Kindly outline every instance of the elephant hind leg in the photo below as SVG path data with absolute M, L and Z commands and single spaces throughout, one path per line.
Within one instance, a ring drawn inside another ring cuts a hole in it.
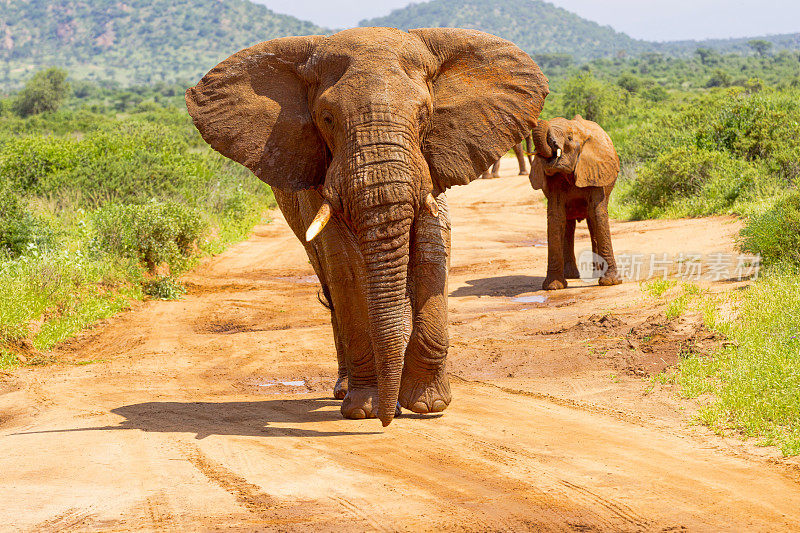
M 608 201 L 608 194 L 601 188 L 596 188 L 592 192 L 589 199 L 589 217 L 590 231 L 595 252 L 606 262 L 606 267 L 599 280 L 600 286 L 609 286 L 621 284 L 621 279 L 618 273 L 613 251 L 607 207 Z
M 514 150 L 516 158 L 518 162 L 519 170 L 519 175 L 527 175 L 528 171 L 526 158 L 523 147 L 524 145 L 524 141 L 515 145 Z
M 497 178 L 501 177 L 499 172 L 502 158 L 496 161 L 493 166 L 492 169 L 491 177 L 493 178 Z

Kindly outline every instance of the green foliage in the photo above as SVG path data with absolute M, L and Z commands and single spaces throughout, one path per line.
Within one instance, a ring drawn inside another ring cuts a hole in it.
M 800 107 L 797 91 L 752 94 L 732 93 L 732 98 L 725 99 L 714 116 L 710 117 L 708 131 L 697 131 L 698 145 L 726 151 L 736 157 L 755 162 L 762 161 L 771 173 L 777 175 L 788 183 L 794 182 L 800 175 L 800 139 L 796 134 L 800 118 Z
M 395 10 L 387 16 L 361 21 L 360 26 L 382 26 L 395 27 L 404 30 L 423 27 L 446 27 L 476 29 L 500 36 L 513 42 L 542 62 L 543 66 L 553 66 L 554 53 L 562 56 L 556 61 L 566 67 L 565 55 L 581 61 L 613 54 L 620 51 L 636 52 L 648 46 L 610 28 L 582 18 L 570 12 L 539 0 L 436 0 L 412 4 L 404 8 Z
M 745 54 L 751 52 L 746 39 L 735 39 L 657 43 L 632 39 L 627 35 L 585 19 L 541 0 L 434 0 L 414 4 L 392 11 L 389 15 L 359 22 L 361 26 L 386 26 L 404 29 L 427 27 L 446 27 L 478 29 L 510 40 L 532 55 L 548 75 L 555 69 L 559 77 L 565 77 L 563 70 L 572 63 L 559 60 L 553 61 L 555 55 L 570 56 L 579 64 L 589 60 L 595 60 L 621 65 L 628 65 L 645 56 L 645 62 L 656 62 L 652 54 L 660 56 L 662 61 L 668 55 L 667 64 L 678 58 L 687 59 L 695 55 L 697 50 L 709 50 L 703 57 L 708 64 L 713 64 L 713 58 L 723 53 Z M 798 39 L 796 34 L 763 37 L 764 41 L 781 50 L 798 48 Z
M 660 86 L 654 86 L 648 88 L 642 92 L 642 98 L 648 101 L 656 103 L 666 101 L 669 97 L 669 93 L 664 87 Z
M 746 191 L 750 191 L 759 180 L 757 170 L 746 162 L 736 159 L 725 153 L 683 146 L 676 148 L 639 167 L 634 183 L 625 189 L 626 199 L 642 207 L 636 218 L 646 218 L 666 215 L 675 217 L 688 216 L 702 216 L 729 211 Z
M 690 397 L 706 393 L 712 393 L 712 403 L 700 413 L 700 421 L 720 431 L 734 430 L 759 439 L 761 444 L 778 446 L 786 455 L 800 455 L 800 323 L 800 278 L 795 270 L 788 269 L 774 272 L 747 289 L 740 301 L 737 316 L 720 321 L 719 327 L 731 342 L 712 358 L 688 358 L 681 363 L 679 381 L 685 394 Z
M 564 68 L 573 64 L 574 60 L 572 55 L 565 53 L 538 53 L 531 56 L 541 69 L 548 70 L 558 68 Z
M 69 85 L 66 81 L 67 72 L 61 69 L 53 67 L 46 70 L 37 72 L 27 83 L 17 96 L 13 103 L 13 109 L 19 115 L 24 117 L 45 112 L 53 112 L 58 110 L 69 91 Z
M 749 94 L 739 89 L 696 95 L 678 103 L 664 102 L 638 117 L 628 118 L 626 126 L 609 129 L 623 163 L 623 173 L 611 202 L 615 216 L 631 218 L 701 216 L 719 213 L 746 214 L 759 209 L 761 204 L 794 184 L 800 174 L 800 141 L 794 132 L 800 120 L 797 90 L 768 90 Z
M 82 82 L 60 110 L 22 118 L 6 113 L 0 121 L 0 248 L 0 356 L 3 366 L 20 362 L 14 354 L 25 346 L 45 350 L 97 320 L 112 315 L 146 292 L 156 298 L 178 298 L 183 290 L 175 276 L 195 262 L 199 254 L 220 252 L 230 243 L 244 238 L 273 202 L 271 191 L 248 171 L 211 151 L 199 136 L 182 106 L 183 88 L 164 84 L 121 91 Z M 28 364 L 45 359 L 28 357 Z
M 634 94 L 638 93 L 641 89 L 643 84 L 641 78 L 631 73 L 626 72 L 619 77 L 617 81 L 617 85 L 624 89 L 628 92 Z
M 11 188 L 4 184 L 0 186 L 0 260 L 9 257 L 14 258 L 32 249 L 43 249 L 51 245 L 54 239 L 53 232 L 45 221 L 31 214 L 23 198 L 13 192 Z
M 728 87 L 732 85 L 733 81 L 732 77 L 727 71 L 720 69 L 716 69 L 705 85 L 706 88 L 723 87 Z
M 0 3 L 0 18 L 3 22 L 3 44 L 0 48 L 0 88 L 17 89 L 36 71 L 51 65 L 69 69 L 78 98 L 94 98 L 79 79 L 127 86 L 135 84 L 152 86 L 197 80 L 215 64 L 236 51 L 265 40 L 292 35 L 330 34 L 333 30 L 273 12 L 263 6 L 246 0 L 195 0 L 190 3 L 174 0 L 82 1 L 74 0 L 8 0 Z M 637 40 L 539 0 L 435 0 L 415 3 L 381 18 L 362 21 L 360 25 L 397 27 L 404 29 L 424 27 L 455 27 L 479 29 L 513 41 L 536 59 L 551 79 L 570 77 L 585 61 L 592 61 L 592 71 L 608 71 L 614 78 L 626 71 L 652 77 L 672 90 L 685 82 L 700 88 L 711 76 L 711 68 L 720 68 L 733 77 L 733 83 L 763 74 L 763 69 L 783 72 L 766 81 L 771 84 L 790 81 L 798 72 L 797 55 L 788 51 L 798 49 L 798 34 L 769 36 L 758 39 L 771 44 L 774 54 L 755 57 L 747 39 L 734 39 L 656 43 Z M 135 108 L 148 97 L 132 89 L 117 97 L 118 110 Z M 765 63 L 758 66 L 747 59 Z
M 198 79 L 215 64 L 236 51 L 264 40 L 293 35 L 305 35 L 325 33 L 330 31 L 293 17 L 276 14 L 265 7 L 246 0 L 194 0 L 190 2 L 175 0 L 95 0 L 88 2 L 73 0 L 11 0 L 0 3 L 0 17 L 5 45 L 0 48 L 0 84 L 18 86 L 21 79 L 30 76 L 30 69 L 39 69 L 46 65 L 56 65 L 68 69 L 76 78 L 145 84 Z
M 640 284 L 641 289 L 652 297 L 660 297 L 667 291 L 672 288 L 677 284 L 678 281 L 666 279 L 654 279 Z
M 759 254 L 766 265 L 778 265 L 782 263 L 787 263 L 796 267 L 800 267 L 800 192 L 794 191 L 776 202 L 774 206 L 762 213 L 751 217 L 741 232 L 741 239 L 740 246 L 743 251 L 752 254 Z
M 759 56 L 763 57 L 766 56 L 773 45 L 771 42 L 761 39 L 755 39 L 747 41 L 747 45 L 756 52 Z
M 713 64 L 718 61 L 718 54 L 715 50 L 708 48 L 700 47 L 695 50 L 695 53 L 698 57 L 703 65 Z
M 34 346 L 39 349 L 45 349 L 97 319 L 109 316 L 126 305 L 127 298 L 136 294 L 135 289 L 125 281 L 128 276 L 123 265 L 112 257 L 105 256 L 95 257 L 79 248 L 25 255 L 15 260 L 0 262 L 0 348 L 7 349 L 21 339 L 32 338 Z
M 145 201 L 154 197 L 178 199 L 191 203 L 201 202 L 210 194 L 220 180 L 235 187 L 248 177 L 248 171 L 208 150 L 197 153 L 174 127 L 143 121 L 128 121 L 100 127 L 79 139 L 70 137 L 32 136 L 9 139 L 4 145 L 0 145 L 0 171 L 16 189 L 37 195 L 93 207 L 109 202 Z M 253 180 L 256 190 L 265 188 Z
M 154 280 L 149 281 L 144 284 L 144 290 L 147 295 L 153 298 L 163 300 L 176 300 L 180 299 L 182 295 L 186 293 L 184 286 L 173 277 L 169 276 L 165 276 Z
M 563 90 L 564 109 L 566 116 L 582 115 L 585 119 L 600 123 L 616 114 L 623 106 L 618 89 L 596 78 L 589 72 L 583 72 L 568 80 Z
M 97 236 L 97 245 L 103 249 L 117 254 L 122 257 L 139 260 L 152 273 L 163 263 L 167 264 L 171 273 L 179 273 L 184 270 L 196 244 L 207 228 L 207 224 L 198 211 L 170 200 L 139 205 L 109 205 L 97 211 L 94 217 L 94 223 Z

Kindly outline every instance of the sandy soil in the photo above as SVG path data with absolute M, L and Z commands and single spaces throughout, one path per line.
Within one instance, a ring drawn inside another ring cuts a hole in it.
M 477 182 L 449 193 L 454 228 L 450 293 L 452 404 L 442 416 L 401 416 L 384 431 L 378 421 L 344 421 L 330 395 L 336 364 L 327 312 L 316 300 L 317 287 L 307 258 L 279 214 L 249 239 L 201 266 L 186 278 L 190 293 L 182 301 L 141 303 L 54 351 L 57 364 L 0 375 L 0 530 L 60 531 L 65 530 L 437 530 L 772 531 L 800 529 L 800 468 L 770 450 L 713 435 L 690 422 L 695 403 L 681 400 L 673 390 L 652 386 L 647 377 L 673 363 L 687 346 L 701 353 L 719 342 L 691 315 L 667 322 L 660 301 L 645 296 L 636 282 L 605 289 L 581 283 L 555 294 L 539 291 L 546 261 L 544 202 L 523 177 L 510 176 L 511 162 L 503 178 Z M 727 218 L 613 224 L 616 250 L 644 252 L 732 252 L 737 223 Z M 710 290 L 730 290 L 735 283 L 708 284 Z M 588 233 L 583 224 L 578 247 L 588 247 Z

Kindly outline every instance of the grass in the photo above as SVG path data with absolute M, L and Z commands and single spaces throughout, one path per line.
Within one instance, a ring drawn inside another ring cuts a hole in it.
M 672 320 L 679 317 L 684 314 L 701 293 L 701 289 L 697 286 L 691 283 L 682 282 L 680 285 L 680 293 L 673 296 L 667 304 L 665 311 L 667 320 Z M 654 298 L 660 298 L 668 291 L 679 285 L 677 280 L 663 279 L 655 279 L 640 284 L 641 290 Z
M 800 455 L 800 279 L 796 270 L 784 269 L 771 273 L 747 289 L 738 300 L 738 310 L 734 316 L 717 316 L 715 327 L 729 338 L 730 342 L 711 358 L 687 358 L 681 362 L 678 382 L 684 395 L 691 398 L 708 395 L 709 405 L 700 411 L 699 420 L 718 432 L 734 431 L 758 439 L 760 444 L 777 446 L 785 455 Z
M 0 349 L 0 370 L 16 368 L 20 363 L 19 358 L 13 353 L 9 350 L 4 349 Z
M 677 281 L 673 280 L 659 278 L 645 282 L 640 283 L 641 290 L 646 293 L 655 298 L 660 297 L 667 291 L 672 288 L 677 284 Z

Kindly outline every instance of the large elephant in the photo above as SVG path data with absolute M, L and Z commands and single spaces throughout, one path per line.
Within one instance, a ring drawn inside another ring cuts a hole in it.
M 243 164 L 274 188 L 278 204 L 296 235 L 303 242 L 330 304 L 340 370 L 339 392 L 344 394 L 343 373 L 348 374 L 342 414 L 350 418 L 378 417 L 385 427 L 394 418 L 397 404 L 419 413 L 440 412 L 451 402 L 445 364 L 448 347 L 446 286 L 450 244 L 449 221 L 444 193 L 450 186 L 469 183 L 534 127 L 548 91 L 548 81 L 530 57 L 508 41 L 478 31 L 455 29 L 419 29 L 406 32 L 388 28 L 357 28 L 326 36 L 290 37 L 265 42 L 239 52 L 219 64 L 185 94 L 188 109 L 204 139 L 224 155 Z
M 532 133 L 536 152 L 529 178 L 534 189 L 542 189 L 547 199 L 548 261 L 547 275 L 542 287 L 547 290 L 564 289 L 567 285 L 566 278 L 575 279 L 581 278 L 574 254 L 574 237 L 576 222 L 587 218 L 593 253 L 605 262 L 600 273 L 599 284 L 605 286 L 620 284 L 613 251 L 608 216 L 608 201 L 620 169 L 618 156 L 608 135 L 600 126 L 577 115 L 573 120 L 556 118 L 548 122 L 540 121 Z

